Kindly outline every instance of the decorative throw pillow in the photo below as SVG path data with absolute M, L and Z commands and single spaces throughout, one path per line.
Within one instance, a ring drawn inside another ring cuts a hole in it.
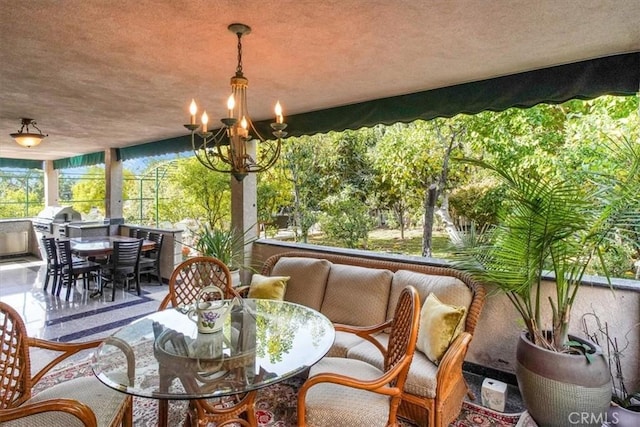
M 432 292 L 427 297 L 421 310 L 420 324 L 416 346 L 420 350 L 433 362 L 438 364 L 450 345 L 463 329 L 463 322 L 466 312 L 466 307 L 462 306 L 455 306 L 442 303 Z
M 258 274 L 253 274 L 248 294 L 248 298 L 268 299 L 277 300 L 283 300 L 285 294 L 287 282 L 290 278 L 289 276 L 265 276 Z

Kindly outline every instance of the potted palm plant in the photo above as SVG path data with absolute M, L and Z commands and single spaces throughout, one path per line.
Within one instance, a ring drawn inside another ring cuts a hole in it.
M 633 236 L 635 243 L 639 243 L 640 219 L 640 148 L 638 143 L 626 140 L 620 145 L 627 167 L 617 176 L 594 175 L 588 183 L 565 178 L 559 173 L 548 172 L 543 175 L 527 173 L 512 167 L 499 167 L 482 161 L 467 159 L 463 161 L 491 170 L 507 190 L 507 199 L 499 214 L 498 222 L 482 233 L 473 233 L 462 241 L 453 262 L 454 266 L 505 293 L 522 318 L 526 329 L 521 335 L 517 346 L 516 375 L 524 402 L 535 421 L 544 426 L 564 426 L 570 424 L 571 413 L 590 413 L 593 421 L 584 425 L 600 425 L 609 405 L 611 394 L 611 381 L 606 360 L 597 345 L 569 334 L 570 315 L 584 275 L 591 263 L 600 263 L 608 278 L 601 253 L 608 240 Z

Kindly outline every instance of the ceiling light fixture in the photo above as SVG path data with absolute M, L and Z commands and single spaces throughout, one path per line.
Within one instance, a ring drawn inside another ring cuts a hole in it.
M 264 171 L 273 166 L 279 156 L 281 148 L 281 139 L 288 134 L 283 130 L 288 126 L 284 122 L 280 103 L 276 102 L 275 109 L 276 122 L 270 125 L 276 140 L 267 140 L 260 135 L 254 127 L 248 112 L 246 91 L 248 86 L 248 79 L 243 75 L 242 62 L 242 36 L 250 34 L 251 28 L 243 24 L 235 23 L 228 26 L 229 31 L 237 35 L 237 57 L 238 61 L 235 74 L 231 79 L 231 93 L 227 102 L 228 116 L 221 119 L 223 126 L 215 133 L 207 131 L 208 116 L 205 110 L 201 117 L 201 124 L 196 124 L 197 105 L 193 99 L 190 106 L 190 123 L 183 125 L 191 131 L 192 147 L 197 158 L 205 167 L 218 172 L 231 173 L 239 182 L 248 174 Z M 255 160 L 250 154 L 247 144 L 254 140 L 260 143 L 256 150 Z
M 20 129 L 17 133 L 11 133 L 10 136 L 15 139 L 18 144 L 24 147 L 29 148 L 39 145 L 42 140 L 49 135 L 43 134 L 41 130 L 36 126 L 36 122 L 32 119 L 28 118 L 22 118 L 22 125 Z M 33 133 L 29 132 L 29 125 L 36 129 L 40 133 Z

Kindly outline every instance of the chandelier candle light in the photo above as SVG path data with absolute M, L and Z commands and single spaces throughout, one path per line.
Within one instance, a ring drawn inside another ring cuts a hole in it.
M 265 140 L 255 129 L 248 112 L 246 94 L 249 80 L 243 75 L 242 66 L 242 36 L 250 34 L 251 28 L 243 24 L 235 23 L 228 26 L 229 31 L 237 35 L 238 41 L 238 61 L 235 75 L 231 79 L 231 86 L 232 92 L 227 101 L 228 116 L 221 119 L 223 126 L 216 133 L 208 131 L 209 118 L 205 110 L 201 117 L 201 124 L 196 123 L 197 106 L 194 99 L 190 105 L 190 123 L 184 125 L 191 133 L 192 147 L 197 158 L 205 167 L 218 172 L 230 173 L 240 182 L 249 173 L 257 173 L 268 169 L 275 163 L 279 156 L 281 148 L 281 139 L 288 134 L 284 130 L 287 126 L 283 120 L 282 108 L 278 100 L 275 106 L 275 112 L 276 122 L 270 124 L 276 140 Z M 246 144 L 255 139 L 260 142 L 255 160 L 248 152 Z

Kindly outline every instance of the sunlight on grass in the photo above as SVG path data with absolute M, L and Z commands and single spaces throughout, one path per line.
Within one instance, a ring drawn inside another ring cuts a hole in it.
M 400 238 L 400 230 L 396 229 L 376 229 L 369 234 L 368 244 L 366 248 L 357 248 L 378 252 L 409 255 L 421 256 L 422 250 L 422 229 L 414 229 L 405 231 L 405 236 L 404 240 Z M 433 258 L 447 259 L 450 253 L 448 249 L 450 243 L 447 234 L 443 232 L 434 231 L 432 243 L 433 249 Z M 338 247 L 345 247 L 342 243 L 328 238 L 324 235 L 315 235 L 309 237 L 308 243 L 313 244 Z

